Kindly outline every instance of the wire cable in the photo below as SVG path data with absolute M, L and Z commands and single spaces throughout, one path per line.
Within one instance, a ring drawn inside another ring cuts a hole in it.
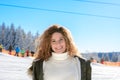
M 109 5 L 120 6 L 120 4 L 114 3 L 103 2 L 97 1 L 93 1 L 81 0 L 74 0 L 76 1 L 85 2 L 98 4 L 104 4 Z
M 0 6 L 4 6 L 13 7 L 19 8 L 30 9 L 36 10 L 49 11 L 54 12 L 65 13 L 77 15 L 82 15 L 89 16 L 100 17 L 105 18 L 118 19 L 120 20 L 120 17 L 107 16 L 101 15 L 89 14 L 76 12 L 65 11 L 59 10 L 45 9 L 32 7 L 22 6 L 15 5 L 5 4 L 0 4 Z

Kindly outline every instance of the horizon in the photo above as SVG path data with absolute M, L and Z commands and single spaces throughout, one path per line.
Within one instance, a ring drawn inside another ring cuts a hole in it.
M 30 31 L 34 34 L 37 32 L 41 33 L 40 34 L 44 32 L 44 30 L 48 28 L 50 25 L 55 24 L 59 24 L 62 26 L 64 26 L 70 30 L 74 39 L 75 42 L 78 48 L 81 53 L 88 52 L 120 52 L 120 36 L 119 38 L 120 30 L 119 32 L 120 28 L 120 14 L 120 1 L 118 0 L 117 1 L 111 0 L 102 1 L 98 0 L 92 0 L 86 1 L 82 0 L 78 0 L 62 1 L 64 0 L 58 1 L 53 1 L 55 0 L 47 1 L 43 1 L 35 0 L 37 1 L 31 0 L 27 1 L 23 0 L 19 1 L 15 0 L 4 0 L 0 1 L 0 7 L 1 11 L 0 16 L 0 24 L 1 26 L 3 22 L 7 25 L 5 26 L 9 26 L 13 23 L 15 27 L 17 27 L 21 26 L 21 28 L 25 30 L 26 33 Z
M 1 78 L 0 76 L 0 80 L 9 80 L 7 79 L 12 80 L 19 80 L 17 79 L 22 80 L 29 80 L 29 79 L 31 80 L 32 77 L 28 76 L 26 72 L 27 72 L 28 69 L 31 65 L 33 60 L 34 59 L 30 57 L 26 57 L 22 58 L 24 57 L 19 57 L 13 56 L 6 54 L 0 52 L 0 62 L 1 60 L 0 65 L 0 72 L 3 74 L 0 74 Z M 113 66 L 100 64 L 100 63 L 93 62 L 91 63 L 92 73 L 92 80 L 108 80 L 106 79 L 113 80 L 119 80 L 120 78 L 120 67 L 118 66 L 113 65 L 115 66 Z

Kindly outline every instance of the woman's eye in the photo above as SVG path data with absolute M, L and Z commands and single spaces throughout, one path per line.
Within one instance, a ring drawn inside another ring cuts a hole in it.
M 62 40 L 64 39 L 59 39 Z
M 56 41 L 51 41 L 54 42 Z
M 63 41 L 63 39 L 60 39 L 60 41 Z

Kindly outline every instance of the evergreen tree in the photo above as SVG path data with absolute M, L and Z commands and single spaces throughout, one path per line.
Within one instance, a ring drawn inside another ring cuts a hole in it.
M 113 62 L 117 62 L 118 60 L 118 55 L 115 53 L 113 53 L 112 60 Z
M 5 48 L 5 49 L 9 50 L 8 49 L 11 44 L 13 48 L 17 47 L 17 46 L 21 48 L 28 49 L 28 48 L 33 51 L 35 51 L 35 40 L 39 35 L 38 31 L 35 36 L 31 34 L 33 33 L 29 32 L 26 34 L 23 29 L 21 29 L 20 25 L 16 30 L 14 24 L 11 24 L 9 28 L 9 26 L 6 27 L 5 23 L 2 23 L 2 25 L 0 25 L 0 43 L 2 43 Z

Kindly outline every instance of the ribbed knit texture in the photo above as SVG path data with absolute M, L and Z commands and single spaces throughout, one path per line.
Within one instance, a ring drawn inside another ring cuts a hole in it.
M 72 57 L 69 56 L 67 52 L 65 53 L 60 53 L 62 54 L 58 53 L 60 54 L 56 53 L 52 53 L 52 57 L 47 61 L 44 62 L 43 71 L 44 69 L 44 80 L 80 80 L 80 64 L 79 66 L 80 63 L 76 58 Z

